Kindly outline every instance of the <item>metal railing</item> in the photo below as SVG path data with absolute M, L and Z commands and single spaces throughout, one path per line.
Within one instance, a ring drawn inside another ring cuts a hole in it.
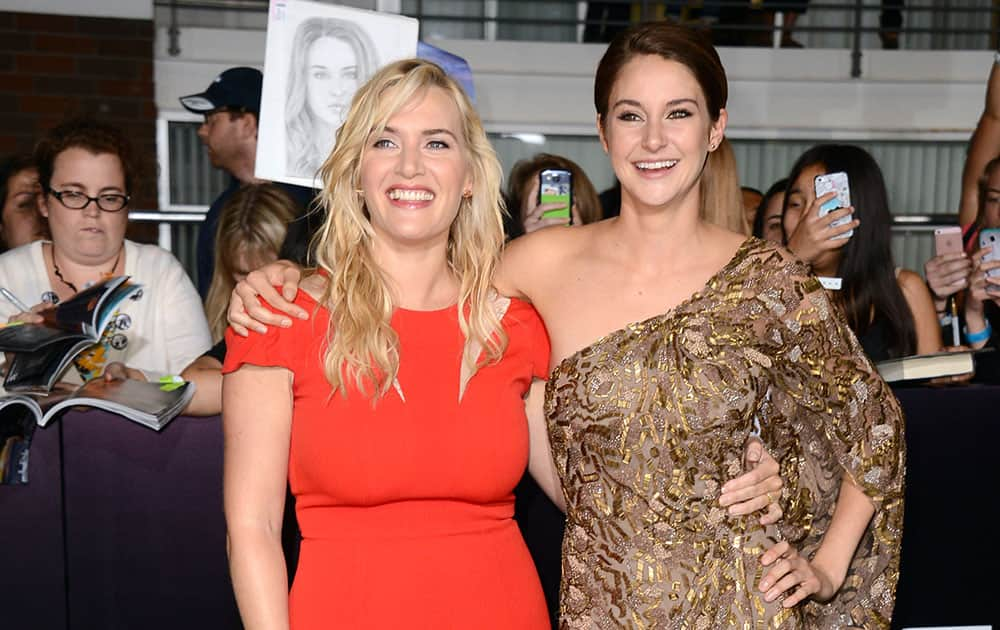
M 687 23 L 710 32 L 718 45 L 767 46 L 794 45 L 800 40 L 808 47 L 851 49 L 855 76 L 861 76 L 861 50 L 896 46 L 912 49 L 996 49 L 1000 39 L 1000 0 L 953 0 L 944 6 L 934 0 L 853 0 L 809 2 L 806 13 L 798 14 L 804 2 L 791 0 L 610 0 L 602 2 L 582 2 L 573 0 L 372 0 L 369 7 L 396 11 L 421 20 L 421 38 L 488 39 L 538 41 L 605 42 L 631 23 L 665 18 Z M 266 18 L 267 0 L 154 0 L 158 21 L 169 23 L 170 54 L 178 54 L 177 33 L 185 26 L 198 26 L 200 12 L 257 13 Z M 793 14 L 798 16 L 793 30 L 783 30 L 782 26 Z

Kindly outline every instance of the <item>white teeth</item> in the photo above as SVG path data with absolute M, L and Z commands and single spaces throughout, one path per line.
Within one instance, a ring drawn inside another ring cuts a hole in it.
M 675 160 L 666 160 L 668 161 L 646 162 L 640 162 L 635 164 L 639 169 L 646 170 L 650 170 L 673 167 L 678 162 Z
M 393 200 L 416 201 L 429 201 L 434 199 L 434 194 L 427 190 L 391 189 L 388 193 L 388 197 Z

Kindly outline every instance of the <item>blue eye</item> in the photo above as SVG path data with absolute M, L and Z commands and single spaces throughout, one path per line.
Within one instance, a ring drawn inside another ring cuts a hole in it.
M 427 147 L 433 149 L 448 149 L 449 145 L 445 142 L 440 140 L 432 140 L 427 143 Z
M 390 139 L 383 138 L 376 141 L 373 145 L 374 148 L 385 149 L 389 148 L 393 148 L 395 145 Z

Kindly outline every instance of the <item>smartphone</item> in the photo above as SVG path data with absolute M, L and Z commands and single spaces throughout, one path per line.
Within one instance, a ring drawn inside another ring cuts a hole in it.
M 948 254 L 961 254 L 963 250 L 962 235 L 961 228 L 957 226 L 935 228 L 934 233 L 935 255 L 940 256 Z
M 824 216 L 837 209 L 851 206 L 848 178 L 846 172 L 835 172 L 816 176 L 814 182 L 815 194 L 817 198 L 830 192 L 836 192 L 836 196 L 822 205 L 819 210 L 819 217 Z M 854 218 L 850 215 L 831 222 L 831 228 L 848 223 Z M 849 238 L 854 234 L 854 229 L 832 238 L 843 239 Z
M 539 184 L 538 203 L 560 203 L 561 207 L 547 211 L 542 214 L 542 218 L 561 218 L 566 219 L 567 226 L 572 224 L 572 172 L 562 169 L 545 169 L 539 172 Z
M 979 234 L 979 240 L 980 248 L 989 248 L 992 250 L 984 256 L 983 260 L 986 261 L 1000 260 L 1000 228 L 987 228 L 981 230 Z M 994 277 L 1000 276 L 1000 268 L 988 271 L 987 276 Z

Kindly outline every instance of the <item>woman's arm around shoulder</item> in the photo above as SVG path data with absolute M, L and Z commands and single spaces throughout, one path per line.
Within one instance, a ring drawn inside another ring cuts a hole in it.
M 227 526 L 227 547 L 234 591 L 245 628 L 288 628 L 288 582 L 281 544 L 281 532 L 287 476 L 292 413 L 292 372 L 286 368 L 244 364 L 223 378 L 224 473 L 224 508 Z
M 908 269 L 901 269 L 897 277 L 897 281 L 912 314 L 916 335 L 917 346 L 916 350 L 917 354 L 927 354 L 939 352 L 942 347 L 941 330 L 935 307 L 933 298 L 926 284 L 918 274 Z

